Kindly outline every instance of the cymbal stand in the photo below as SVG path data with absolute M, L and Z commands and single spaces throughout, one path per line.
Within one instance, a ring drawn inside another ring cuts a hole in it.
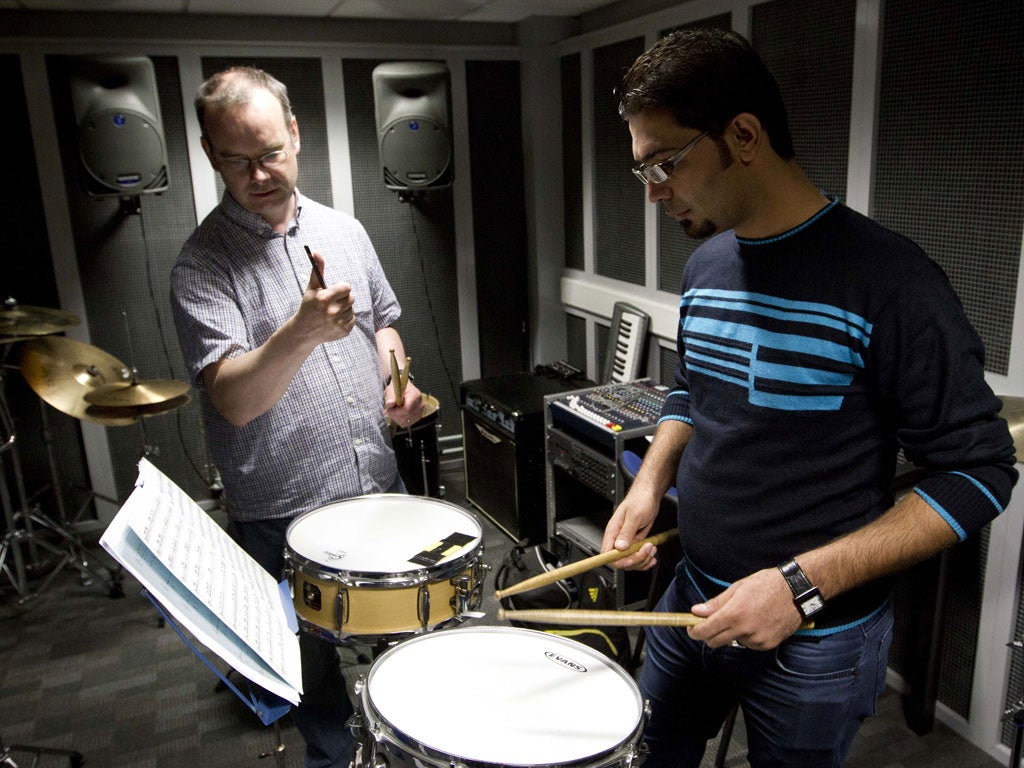
M 7 435 L 0 449 L 0 455 L 8 455 L 11 460 L 11 469 L 14 477 L 19 506 L 15 507 L 7 484 L 6 471 L 0 466 L 0 502 L 3 506 L 7 530 L 0 545 L 0 573 L 5 574 L 19 596 L 18 603 L 22 605 L 43 592 L 63 568 L 69 565 L 79 570 L 83 585 L 91 584 L 91 577 L 95 577 L 108 584 L 111 596 L 116 596 L 120 590 L 119 578 L 102 573 L 89 563 L 85 556 L 86 549 L 79 536 L 62 522 L 55 522 L 38 509 L 32 510 L 26 493 L 17 442 L 16 429 L 6 396 L 6 375 L 0 368 L 0 422 Z M 29 589 L 26 564 L 21 545 L 27 546 L 34 566 L 36 546 L 59 558 L 57 563 L 34 592 Z M 55 468 L 51 446 L 46 442 L 52 472 Z M 14 563 L 13 571 L 7 563 L 8 554 L 12 556 Z M 51 540 L 54 534 L 58 539 L 57 544 Z M 55 492 L 59 500 L 59 488 L 55 487 Z

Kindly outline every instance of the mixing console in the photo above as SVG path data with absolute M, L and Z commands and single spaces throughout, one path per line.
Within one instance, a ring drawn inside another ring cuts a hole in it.
M 620 432 L 637 429 L 652 429 L 657 423 L 668 391 L 667 387 L 653 384 L 648 378 L 638 381 L 603 385 L 590 389 L 566 393 L 550 401 L 551 421 L 570 431 L 580 432 L 606 445 L 613 445 L 615 437 Z

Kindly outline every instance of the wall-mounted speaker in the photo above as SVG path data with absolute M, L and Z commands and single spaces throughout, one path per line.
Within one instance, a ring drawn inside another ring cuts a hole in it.
M 378 65 L 372 72 L 376 124 L 380 161 L 384 182 L 388 188 L 407 191 L 451 186 L 453 176 L 450 107 L 448 95 L 450 82 L 447 67 L 435 62 L 391 62 Z
M 168 189 L 168 157 L 162 123 L 154 68 L 151 59 L 144 57 L 82 57 L 71 60 L 69 79 L 75 118 L 78 127 L 79 157 L 84 171 L 86 191 L 93 196 L 126 196 L 162 192 Z

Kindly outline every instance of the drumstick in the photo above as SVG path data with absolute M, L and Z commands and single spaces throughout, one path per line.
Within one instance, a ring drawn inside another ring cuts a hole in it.
M 498 609 L 498 619 L 531 623 L 600 626 L 694 626 L 705 620 L 690 613 L 670 613 L 635 611 L 561 609 L 535 609 L 513 610 Z
M 304 248 L 309 260 L 318 279 L 321 288 L 325 289 L 327 287 L 322 273 L 317 263 L 316 262 L 312 252 L 308 245 L 305 245 Z
M 405 366 L 401 372 L 401 383 L 403 394 L 408 382 L 410 374 L 411 366 L 411 357 L 406 357 Z
M 395 402 L 396 408 L 404 404 L 404 384 L 401 379 L 401 373 L 399 371 L 394 349 L 390 349 L 390 356 L 391 379 L 395 396 Z
M 627 550 L 611 550 L 566 565 L 524 580 L 503 590 L 496 590 L 495 595 L 497 599 L 517 594 L 551 584 L 559 580 L 621 559 L 638 551 L 644 544 L 649 543 L 657 546 L 669 540 L 678 534 L 678 529 L 674 528 L 633 543 Z

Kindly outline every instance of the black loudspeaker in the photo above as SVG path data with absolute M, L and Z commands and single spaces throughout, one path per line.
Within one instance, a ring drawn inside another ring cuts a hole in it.
M 155 73 L 151 59 L 144 57 L 84 57 L 71 60 L 69 79 L 75 119 L 79 133 L 79 156 L 85 172 L 86 191 L 93 196 L 128 196 L 162 192 L 168 189 L 168 157 L 161 117 Z
M 389 62 L 377 66 L 372 74 L 379 156 L 384 181 L 387 188 L 403 191 L 449 187 L 453 178 L 451 123 L 449 101 L 449 72 L 443 64 L 430 62 Z

